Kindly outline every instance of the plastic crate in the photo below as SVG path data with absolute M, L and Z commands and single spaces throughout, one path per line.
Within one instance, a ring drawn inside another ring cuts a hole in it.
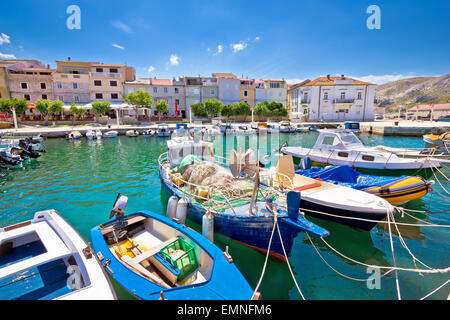
M 197 259 L 195 253 L 194 247 L 179 237 L 178 239 L 168 245 L 160 250 L 161 256 L 170 263 L 181 272 L 178 277 L 178 281 L 182 280 L 192 272 L 197 269 L 198 265 Z

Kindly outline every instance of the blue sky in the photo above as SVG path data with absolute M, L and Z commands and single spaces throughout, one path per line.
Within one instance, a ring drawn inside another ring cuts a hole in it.
M 97 0 L 93 1 L 61 0 L 16 0 L 2 1 L 0 13 L 0 57 L 35 58 L 54 67 L 55 61 L 67 59 L 111 63 L 124 63 L 135 67 L 138 77 L 153 77 L 168 78 L 186 75 L 208 76 L 213 72 L 229 72 L 253 78 L 285 78 L 291 82 L 320 76 L 343 74 L 378 83 L 411 76 L 430 76 L 450 73 L 450 18 L 450 1 L 355 0 L 313 1 L 305 0 L 281 1 L 251 0 L 129 1 Z M 66 10 L 69 5 L 78 5 L 81 10 L 81 30 L 69 30 L 66 26 L 67 15 Z M 368 30 L 366 8 L 371 5 L 378 5 L 381 11 L 381 30 Z

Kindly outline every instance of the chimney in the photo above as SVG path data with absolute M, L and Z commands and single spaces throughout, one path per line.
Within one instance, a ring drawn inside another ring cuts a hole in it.
M 331 80 L 330 77 L 329 73 L 328 75 L 327 73 L 327 79 L 330 80 Z
M 68 57 L 68 61 L 71 61 L 71 59 L 72 58 Z
M 345 77 L 343 73 L 341 76 L 342 81 L 343 80 L 345 80 Z

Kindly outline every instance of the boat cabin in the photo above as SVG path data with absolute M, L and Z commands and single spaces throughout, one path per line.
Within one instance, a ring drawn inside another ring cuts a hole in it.
M 356 136 L 353 132 L 345 130 L 334 131 L 328 130 L 319 130 L 320 133 L 318 137 L 314 146 L 314 149 L 338 149 L 347 150 L 364 148 L 364 146 L 360 140 Z

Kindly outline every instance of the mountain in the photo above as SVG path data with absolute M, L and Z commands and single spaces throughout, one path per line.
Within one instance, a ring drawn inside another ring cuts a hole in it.
M 377 100 L 380 106 L 390 107 L 402 104 L 403 105 L 413 106 L 413 105 L 429 103 L 446 103 L 450 102 L 450 74 L 446 74 L 438 77 L 420 77 L 408 78 L 390 82 L 377 86 Z

